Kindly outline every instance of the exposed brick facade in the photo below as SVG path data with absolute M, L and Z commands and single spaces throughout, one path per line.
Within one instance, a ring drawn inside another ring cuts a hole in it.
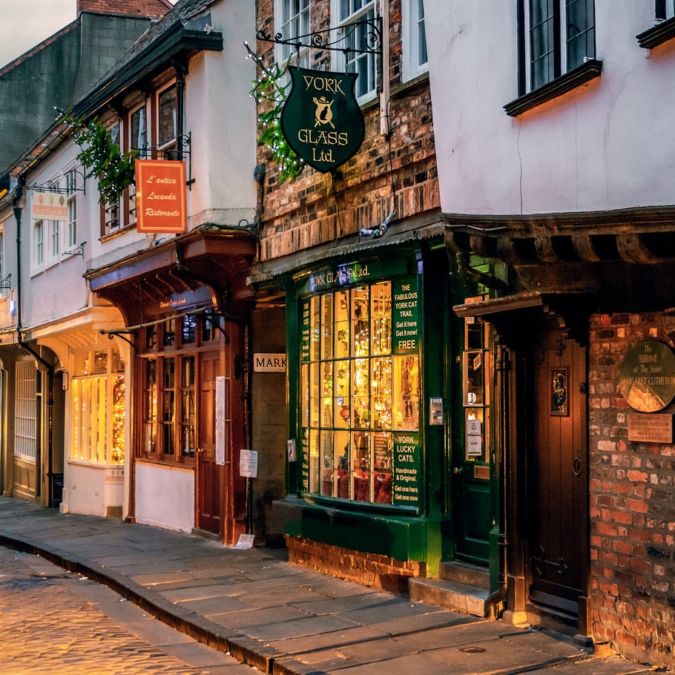
M 390 73 L 392 92 L 390 105 L 391 135 L 389 140 L 380 133 L 379 108 L 376 101 L 365 108 L 366 133 L 364 142 L 359 152 L 340 168 L 340 177 L 333 183 L 330 174 L 321 174 L 307 167 L 296 181 L 278 186 L 276 167 L 269 162 L 264 147 L 259 150 L 258 161 L 267 165 L 266 193 L 260 259 L 264 261 L 284 256 L 355 233 L 361 228 L 379 224 L 391 210 L 392 181 L 396 192 L 395 207 L 395 221 L 440 208 L 440 202 L 436 169 L 430 91 L 426 77 L 403 86 L 400 74 L 401 43 L 400 0 L 390 2 Z M 329 27 L 329 0 L 319 0 L 312 4 L 312 27 L 316 30 Z M 273 0 L 258 0 L 258 26 L 266 26 L 273 35 Z M 313 57 L 315 66 L 330 68 L 328 52 L 315 51 Z M 258 41 L 258 52 L 269 62 L 273 56 L 273 44 Z
M 78 0 L 78 5 L 77 12 L 78 16 L 83 12 L 102 14 L 119 15 L 143 17 L 154 19 L 160 19 L 171 9 L 172 5 L 168 0 Z
M 407 581 L 409 577 L 426 577 L 426 567 L 424 563 L 410 561 L 406 562 L 398 561 L 384 555 L 359 552 L 298 537 L 287 536 L 286 541 L 288 549 L 289 561 L 316 571 L 389 591 L 407 593 Z
M 660 313 L 596 315 L 591 318 L 589 365 L 590 423 L 589 427 L 590 457 L 591 580 L 593 604 L 593 633 L 597 640 L 608 640 L 626 657 L 675 666 L 675 497 L 673 486 L 675 471 L 675 445 L 630 442 L 627 438 L 627 415 L 630 409 L 618 390 L 619 368 L 628 347 L 639 340 L 653 338 L 673 345 L 675 334 L 675 317 Z M 665 412 L 675 412 L 672 404 Z

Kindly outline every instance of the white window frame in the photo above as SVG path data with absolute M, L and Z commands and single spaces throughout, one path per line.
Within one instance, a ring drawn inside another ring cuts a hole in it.
M 65 230 L 65 248 L 68 250 L 77 247 L 77 169 L 71 168 L 64 171 L 65 179 L 65 186 L 67 203 L 68 217 Z
M 531 59 L 532 54 L 530 8 L 530 0 L 519 0 L 523 6 L 523 29 L 525 33 L 523 42 L 524 46 L 525 90 L 523 93 L 528 93 L 547 85 L 566 73 L 571 69 L 568 66 L 567 41 L 567 0 L 554 0 L 560 17 L 560 27 L 559 44 L 560 52 L 559 56 L 560 60 L 560 74 L 540 85 L 534 86 Z M 593 27 L 594 31 L 598 28 L 594 19 Z M 594 4 L 595 0 L 589 0 L 587 1 Z M 595 58 L 595 56 L 591 57 L 587 56 L 583 58 Z M 553 47 L 553 53 L 555 56 L 555 47 Z M 594 41 L 597 48 L 597 42 Z
M 14 440 L 13 456 L 30 463 L 35 463 L 37 455 L 37 435 L 40 431 L 37 427 L 37 406 L 40 400 L 38 396 L 37 379 L 40 374 L 35 365 L 34 360 L 17 360 L 15 367 Z
M 121 197 L 117 204 L 117 224 L 115 227 L 109 226 L 107 217 L 108 211 L 114 209 L 115 205 L 107 203 L 102 203 L 102 212 L 101 237 L 105 237 L 111 234 L 121 231 L 125 226 L 123 210 L 123 200 Z M 123 128 L 122 119 L 115 118 L 106 124 L 106 128 L 110 131 L 112 140 L 118 144 L 121 151 L 123 147 Z M 117 138 L 115 141 L 115 135 L 112 130 L 117 129 Z
M 275 33 L 281 33 L 284 39 L 294 38 L 300 35 L 311 33 L 312 28 L 312 12 L 313 0 L 274 0 Z M 293 45 L 275 44 L 275 60 L 281 69 L 289 65 L 295 65 L 306 68 L 311 68 L 310 49 L 306 47 L 300 49 L 299 54 Z M 298 4 L 298 12 L 292 14 L 294 2 Z M 295 27 L 299 30 L 290 31 L 290 27 Z M 301 6 L 306 2 L 306 7 Z M 303 23 L 306 18 L 306 24 Z
M 178 141 L 177 137 L 178 129 L 178 119 L 179 109 L 177 81 L 174 79 L 155 92 L 156 111 L 153 122 L 156 126 L 157 136 L 157 150 L 161 158 L 166 151 L 177 150 Z M 174 124 L 174 137 L 162 145 L 159 137 L 160 129 L 160 96 L 173 87 L 176 89 L 176 104 Z
M 46 221 L 42 219 L 34 219 L 32 225 L 32 265 L 34 270 L 39 270 L 43 268 L 45 264 L 45 225 Z
M 138 152 L 139 159 L 147 159 L 151 157 L 150 142 L 149 108 L 147 98 L 141 104 L 131 109 L 127 116 L 126 125 L 129 136 L 129 150 Z M 133 138 L 133 130 L 132 119 L 135 114 L 144 109 L 145 130 L 144 128 L 145 139 L 144 148 L 139 148 L 135 147 L 137 139 Z M 137 223 L 136 204 L 136 187 L 134 183 L 131 183 L 128 188 L 128 208 L 126 216 L 128 226 Z
M 406 82 L 428 72 L 428 53 L 426 61 L 421 62 L 421 47 L 418 26 L 421 21 L 425 24 L 425 16 L 419 17 L 419 8 L 421 0 L 402 0 L 402 81 Z M 422 11 L 425 11 L 422 4 Z
M 57 220 L 47 220 L 48 239 L 47 254 L 48 252 L 46 263 L 51 264 L 60 261 L 61 251 L 61 223 Z
M 343 52 L 333 52 L 333 63 L 336 71 L 348 71 L 348 66 L 351 62 L 356 63 L 360 58 L 365 59 L 368 66 L 372 62 L 373 78 L 372 86 L 362 94 L 358 96 L 359 85 L 358 78 L 356 84 L 357 102 L 362 105 L 373 100 L 377 97 L 379 80 L 377 55 L 373 53 L 367 54 L 352 54 L 346 59 Z M 340 0 L 331 0 L 331 28 L 338 29 L 348 26 L 367 17 L 371 10 L 374 20 L 379 16 L 379 0 L 364 0 L 364 6 L 343 19 L 340 14 Z M 355 0 L 349 0 L 350 8 Z M 382 36 L 383 41 L 389 36 Z M 348 72 L 355 72 L 354 69 Z

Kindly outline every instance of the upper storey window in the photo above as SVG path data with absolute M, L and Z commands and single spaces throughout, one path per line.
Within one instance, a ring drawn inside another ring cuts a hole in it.
M 276 33 L 281 33 L 284 39 L 292 39 L 310 33 L 310 14 L 311 0 L 275 0 Z M 281 64 L 291 63 L 305 67 L 310 67 L 310 58 L 309 49 L 301 47 L 299 51 L 292 45 L 286 44 L 278 44 L 277 61 Z
M 158 98 L 158 146 L 162 153 L 164 159 L 174 159 L 177 146 L 177 87 L 173 85 L 159 93 Z
M 528 39 L 525 46 L 528 52 L 529 72 L 529 81 L 525 84 L 528 91 L 536 89 L 550 82 L 564 73 L 572 70 L 586 61 L 595 58 L 595 41 L 594 4 L 593 0 L 520 0 L 525 3 L 526 24 L 528 28 Z
M 136 151 L 139 157 L 143 158 L 147 156 L 148 148 L 147 117 L 145 104 L 131 113 L 129 121 L 130 139 L 130 149 Z
M 334 21 L 345 37 L 344 47 L 353 50 L 365 50 L 369 48 L 371 28 L 366 24 L 352 25 L 355 23 L 367 20 L 374 21 L 376 16 L 376 5 L 375 0 L 334 0 Z M 376 95 L 377 81 L 376 55 L 372 53 L 362 53 L 350 51 L 345 55 L 341 53 L 342 65 L 347 72 L 357 73 L 356 90 L 357 99 L 361 104 Z
M 428 70 L 428 59 L 426 39 L 425 17 L 423 0 L 405 0 L 403 6 L 403 79 L 407 81 Z

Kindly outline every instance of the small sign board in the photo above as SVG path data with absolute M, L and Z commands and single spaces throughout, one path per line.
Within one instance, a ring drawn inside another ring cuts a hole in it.
M 217 465 L 224 465 L 226 460 L 226 437 L 225 433 L 226 421 L 226 380 L 225 376 L 216 376 L 215 381 L 215 461 Z
M 286 372 L 287 366 L 287 355 L 284 353 L 254 353 L 253 358 L 253 372 Z
M 418 332 L 419 318 L 419 311 L 417 281 L 416 277 L 408 277 L 393 282 L 393 305 L 392 309 L 393 329 L 393 350 L 395 354 L 414 353 L 418 351 L 419 336 Z
M 254 534 L 243 534 L 243 533 L 239 535 L 239 537 L 237 542 L 234 546 L 230 547 L 235 550 L 247 550 L 252 548 L 254 543 Z
M 419 508 L 420 501 L 421 454 L 418 433 L 410 433 L 402 432 L 394 434 L 393 493 L 393 504 L 395 505 Z
M 185 166 L 183 161 L 169 160 L 135 160 L 136 188 L 137 232 L 151 234 L 159 233 L 180 234 L 187 232 Z
M 646 414 L 630 413 L 628 416 L 628 440 L 636 442 L 646 442 L 670 444 L 673 442 L 673 414 Z
M 441 397 L 437 398 L 431 397 L 429 400 L 429 425 L 444 425 L 443 400 Z
M 247 478 L 256 478 L 258 469 L 258 452 L 255 450 L 241 449 L 240 454 L 240 476 Z
M 482 436 L 482 426 L 480 420 L 473 419 L 469 419 L 466 423 L 466 434 L 470 436 Z
M 63 222 L 67 222 L 68 218 L 68 207 L 66 197 L 62 194 L 54 192 L 38 192 L 33 195 L 31 207 L 32 213 L 32 218 L 38 220 L 43 219 Z
M 483 449 L 482 446 L 482 436 L 472 436 L 466 435 L 466 457 L 478 457 L 482 456 Z

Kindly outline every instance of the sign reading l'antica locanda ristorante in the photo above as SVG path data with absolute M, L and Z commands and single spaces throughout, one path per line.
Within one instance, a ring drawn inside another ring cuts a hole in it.
M 281 127 L 288 144 L 308 165 L 321 172 L 330 172 L 345 162 L 357 152 L 363 142 L 365 131 L 363 116 L 357 101 L 354 88 L 357 75 L 353 73 L 341 73 L 313 70 L 289 66 L 292 87 L 281 114 Z

